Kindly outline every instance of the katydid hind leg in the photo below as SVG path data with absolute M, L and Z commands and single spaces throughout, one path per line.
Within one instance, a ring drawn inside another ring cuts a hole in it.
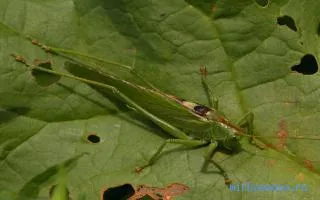
M 197 147 L 208 144 L 208 142 L 203 140 L 189 139 L 167 139 L 167 140 L 163 142 L 163 143 L 151 157 L 145 165 L 137 167 L 136 170 L 136 172 L 140 172 L 147 167 L 151 166 L 159 157 L 160 155 L 163 151 L 164 147 L 168 144 L 180 144 L 185 146 L 189 148 Z

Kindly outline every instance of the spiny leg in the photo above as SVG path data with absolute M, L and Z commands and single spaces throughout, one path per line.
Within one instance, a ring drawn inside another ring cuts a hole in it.
M 209 163 L 211 163 L 216 166 L 215 167 L 219 169 L 220 173 L 224 178 L 225 182 L 227 185 L 231 183 L 231 181 L 228 176 L 227 172 L 216 162 L 212 159 L 212 157 L 215 151 L 218 146 L 218 142 L 217 141 L 213 141 L 209 144 L 208 149 L 204 157 L 205 158 L 205 162 L 203 166 L 201 171 L 204 172 L 206 171 Z
M 237 124 L 241 127 L 246 127 L 247 129 L 247 134 L 249 135 L 253 135 L 253 122 L 254 116 L 252 112 L 249 112 L 245 114 L 242 118 L 237 121 Z
M 200 69 L 201 79 L 201 83 L 206 95 L 208 101 L 209 107 L 211 107 L 217 110 L 218 110 L 218 100 L 212 96 L 212 93 L 210 88 L 206 80 L 207 70 L 205 66 L 201 66 Z
M 254 116 L 252 112 L 248 112 L 239 120 L 238 120 L 237 124 L 241 127 L 245 127 L 246 129 L 246 133 L 249 137 L 249 141 L 260 149 L 265 149 L 265 144 L 254 136 L 253 129 L 253 124 Z
M 214 97 L 212 99 L 212 105 L 215 110 L 218 110 L 219 104 L 218 99 Z

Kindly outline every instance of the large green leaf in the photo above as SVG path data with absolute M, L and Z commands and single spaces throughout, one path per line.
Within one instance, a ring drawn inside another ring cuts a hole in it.
M 152 166 L 138 175 L 134 170 L 136 166 L 144 164 L 162 142 L 171 137 L 145 118 L 128 109 L 117 99 L 81 82 L 62 78 L 56 83 L 45 86 L 38 83 L 24 65 L 18 63 L 11 57 L 12 53 L 23 56 L 30 62 L 34 59 L 52 59 L 55 70 L 65 71 L 65 58 L 46 54 L 27 40 L 29 36 L 51 46 L 70 49 L 129 65 L 136 56 L 135 66 L 138 73 L 162 91 L 194 101 L 206 104 L 207 99 L 201 85 L 199 67 L 205 64 L 209 73 L 207 78 L 215 97 L 220 100 L 219 107 L 233 122 L 250 110 L 255 114 L 254 126 L 256 135 L 273 136 L 284 132 L 290 135 L 307 136 L 319 135 L 319 74 L 305 75 L 292 71 L 291 67 L 300 63 L 304 55 L 309 54 L 319 59 L 319 4 L 318 0 L 272 1 L 255 0 L 203 1 L 156 1 L 82 0 L 12 1 L 0 0 L 0 150 L 0 199 L 47 199 L 51 187 L 57 183 L 58 169 L 63 164 L 68 170 L 68 189 L 73 199 L 98 199 L 103 188 L 129 183 L 134 185 L 143 184 L 156 187 L 164 187 L 175 182 L 182 183 L 190 187 L 190 191 L 176 199 L 314 199 L 319 196 L 320 146 L 317 140 L 286 140 L 286 148 L 260 150 L 247 142 L 245 138 L 241 140 L 243 150 L 232 155 L 219 151 L 212 157 L 226 169 L 236 187 L 242 182 L 257 185 L 277 184 L 283 186 L 302 187 L 301 191 L 283 191 L 235 192 L 226 187 L 223 179 L 214 166 L 209 166 L 209 173 L 200 172 L 204 159 L 205 148 L 186 150 L 170 146 L 171 152 L 164 155 Z M 114 66 L 112 72 L 131 81 L 137 81 Z M 95 145 L 85 141 L 89 134 L 95 134 L 101 138 Z M 279 140 L 265 140 L 276 146 Z M 296 24 L 286 23 L 292 18 Z

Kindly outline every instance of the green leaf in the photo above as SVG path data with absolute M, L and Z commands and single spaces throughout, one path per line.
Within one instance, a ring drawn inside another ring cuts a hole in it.
M 216 152 L 213 159 L 225 168 L 233 182 L 233 187 L 241 189 L 241 183 L 251 184 L 251 187 L 259 185 L 291 186 L 300 191 L 264 191 L 232 191 L 225 186 L 223 178 L 214 166 L 209 166 L 209 173 L 200 172 L 204 159 L 206 148 L 188 149 L 171 146 L 156 163 L 139 174 L 135 173 L 135 167 L 144 164 L 169 135 L 143 117 L 133 111 L 112 95 L 102 93 L 90 86 L 74 80 L 63 78 L 50 85 L 40 85 L 24 65 L 15 61 L 11 54 L 23 56 L 30 63 L 35 59 L 52 60 L 54 70 L 68 72 L 65 68 L 65 57 L 47 54 L 38 47 L 31 44 L 27 37 L 34 38 L 47 45 L 69 49 L 128 65 L 136 58 L 135 67 L 140 75 L 164 92 L 207 105 L 207 99 L 202 87 L 199 66 L 206 66 L 208 71 L 207 79 L 215 97 L 219 99 L 219 108 L 230 120 L 235 122 L 248 111 L 254 112 L 254 133 L 263 136 L 275 136 L 279 133 L 286 133 L 290 136 L 319 136 L 319 73 L 305 75 L 291 70 L 292 66 L 299 65 L 305 55 L 309 54 L 319 61 L 319 28 L 318 9 L 320 5 L 317 0 L 287 1 L 236 0 L 222 1 L 123 1 L 82 0 L 74 1 L 63 0 L 49 1 L 10 1 L 0 0 L 0 29 L 0 199 L 15 199 L 22 195 L 27 199 L 48 199 L 50 190 L 57 181 L 53 176 L 59 172 L 52 170 L 73 160 L 72 167 L 68 167 L 67 186 L 70 196 L 75 199 L 99 199 L 101 190 L 128 183 L 136 186 L 140 184 L 162 188 L 173 183 L 183 183 L 191 190 L 175 199 L 273 199 L 313 199 L 319 196 L 320 146 L 317 140 L 286 140 L 286 148 L 261 150 L 241 138 L 242 151 L 231 155 L 222 151 Z M 138 82 L 134 77 L 115 66 L 106 66 L 105 70 L 133 82 Z M 276 23 L 283 15 L 293 19 L 296 31 L 289 25 Z M 95 135 L 100 138 L 96 144 L 87 140 L 89 135 Z M 265 139 L 266 143 L 276 146 L 280 139 Z

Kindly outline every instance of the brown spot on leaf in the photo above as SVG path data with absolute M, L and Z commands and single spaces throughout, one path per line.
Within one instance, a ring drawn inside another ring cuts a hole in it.
M 275 146 L 271 143 L 266 143 L 265 146 L 266 148 L 275 149 Z
M 286 124 L 284 120 L 281 120 L 279 124 L 280 129 L 278 133 L 277 133 L 279 140 L 278 144 L 275 145 L 276 149 L 280 151 L 284 150 L 287 146 L 286 143 L 288 135 Z
M 307 160 L 303 160 L 303 163 L 305 167 L 311 171 L 314 171 L 314 166 L 311 161 L 306 159 Z
M 265 162 L 268 167 L 273 167 L 275 165 L 277 161 L 273 159 L 269 159 L 265 161 Z
M 187 186 L 183 184 L 178 183 L 175 183 L 168 185 L 166 190 L 166 194 L 172 196 L 176 196 L 186 192 L 190 190 L 191 189 Z
M 138 185 L 136 190 L 135 194 L 128 199 L 129 200 L 137 200 L 147 196 L 153 199 L 154 200 L 170 200 L 173 198 L 172 197 L 180 195 L 186 193 L 188 190 L 189 192 L 189 187 L 183 184 L 179 183 L 173 183 L 164 188 L 155 187 L 151 187 L 146 185 Z

